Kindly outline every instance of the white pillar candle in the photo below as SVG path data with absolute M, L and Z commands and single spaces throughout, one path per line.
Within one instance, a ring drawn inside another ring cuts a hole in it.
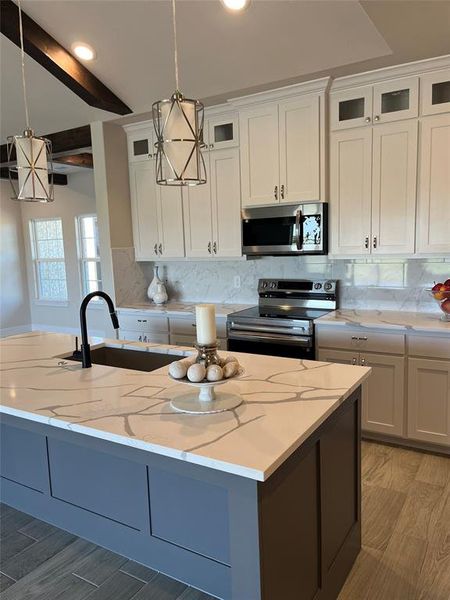
M 196 306 L 196 319 L 197 341 L 198 345 L 211 345 L 216 343 L 216 331 L 215 310 L 215 306 L 211 304 L 202 304 Z

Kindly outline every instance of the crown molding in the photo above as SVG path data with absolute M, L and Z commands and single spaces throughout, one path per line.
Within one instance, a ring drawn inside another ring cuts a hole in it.
M 317 93 L 324 93 L 328 90 L 332 77 L 325 77 L 319 79 L 277 88 L 270 90 L 233 98 L 229 99 L 228 103 L 233 106 L 240 107 L 253 104 L 256 102 L 268 102 L 285 99 L 296 96 Z

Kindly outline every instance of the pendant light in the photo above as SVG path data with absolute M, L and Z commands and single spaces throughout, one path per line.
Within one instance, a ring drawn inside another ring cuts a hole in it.
M 175 0 L 172 0 L 172 17 L 173 21 L 175 77 L 176 89 L 170 99 L 158 101 L 153 104 L 153 121 L 157 139 L 155 145 L 157 149 L 156 160 L 156 182 L 161 185 L 193 186 L 206 183 L 206 171 L 201 149 L 204 145 L 203 139 L 204 107 L 200 101 L 185 98 L 179 90 L 177 39 Z
M 52 168 L 49 183 L 48 164 L 52 167 L 51 160 L 52 147 L 51 141 L 45 138 L 36 136 L 30 126 L 26 89 L 23 32 L 21 2 L 18 0 L 21 55 L 22 81 L 26 122 L 26 128 L 22 135 L 11 136 L 7 137 L 7 146 L 8 162 L 17 161 L 17 166 L 9 168 L 9 179 L 13 192 L 12 200 L 36 202 L 52 202 L 54 198 L 53 177 Z

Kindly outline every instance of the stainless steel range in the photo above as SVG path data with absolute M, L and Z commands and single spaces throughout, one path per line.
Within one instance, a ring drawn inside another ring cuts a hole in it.
M 260 279 L 258 285 L 259 305 L 254 307 L 230 314 L 227 319 L 228 350 L 278 356 L 314 359 L 315 354 L 314 327 L 314 320 L 323 315 L 337 308 L 338 281 L 332 280 Z

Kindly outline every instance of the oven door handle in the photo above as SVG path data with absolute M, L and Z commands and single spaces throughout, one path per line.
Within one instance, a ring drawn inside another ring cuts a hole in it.
M 300 330 L 307 334 L 309 330 L 308 328 L 303 326 L 291 327 L 267 327 L 255 325 L 243 325 L 238 323 L 232 322 L 228 329 L 231 331 L 246 331 L 264 333 L 273 334 L 271 333 L 281 334 L 285 334 L 289 335 L 289 332 L 291 332 L 295 335 L 296 330 Z
M 296 214 L 296 219 L 295 223 L 296 229 L 296 244 L 297 250 L 302 250 L 303 246 L 303 229 L 301 221 L 302 217 L 302 211 L 297 209 Z
M 228 339 L 232 340 L 251 341 L 278 343 L 287 343 L 293 345 L 305 347 L 312 347 L 312 338 L 305 336 L 286 335 L 276 334 L 269 334 L 261 335 L 255 332 L 246 331 L 241 333 L 230 330 L 229 332 Z

